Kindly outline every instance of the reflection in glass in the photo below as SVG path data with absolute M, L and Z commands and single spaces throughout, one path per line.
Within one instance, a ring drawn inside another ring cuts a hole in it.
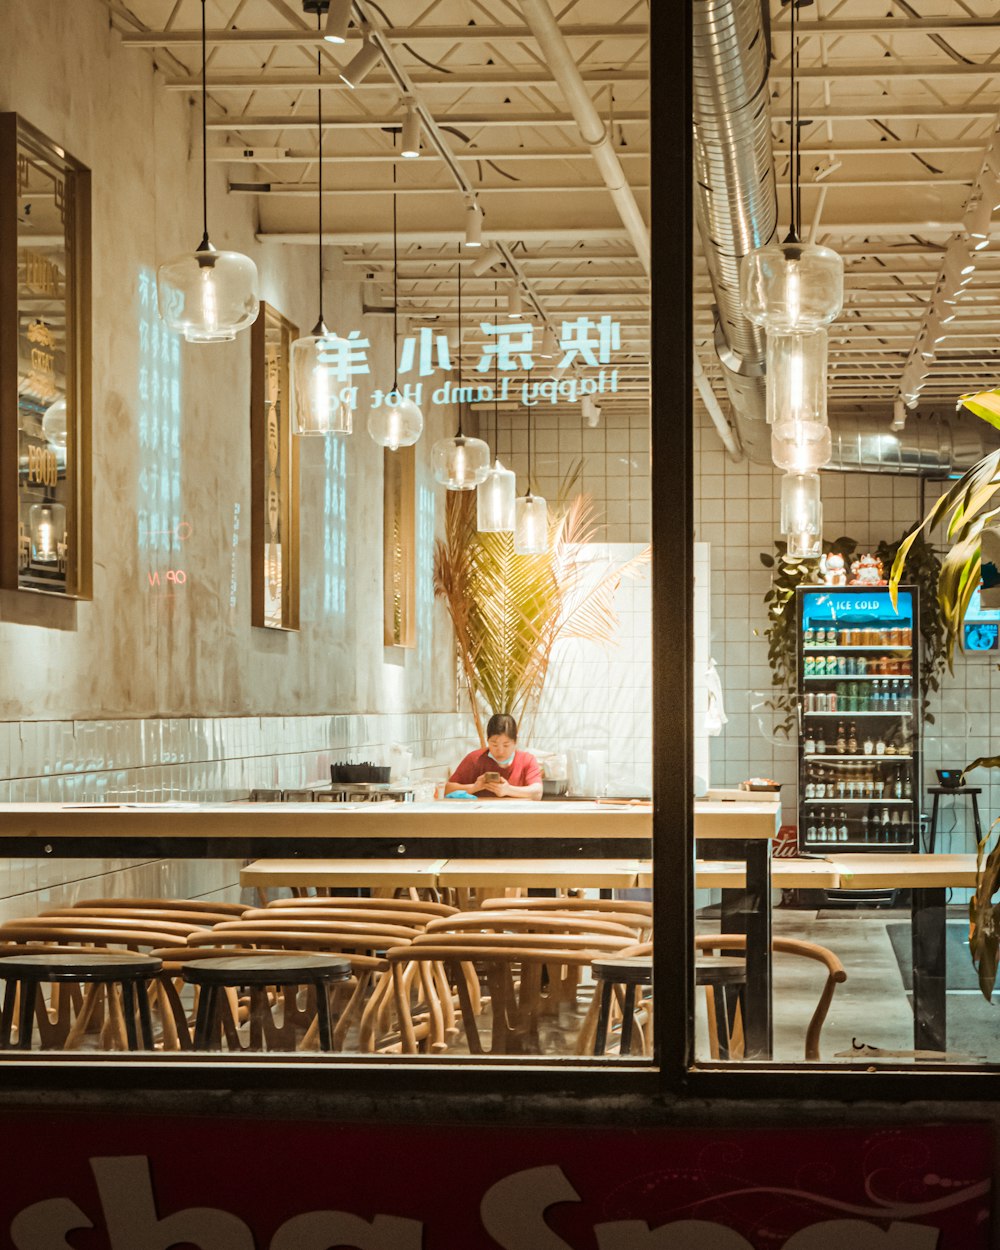
M 60 559 L 60 548 L 65 552 L 65 528 L 66 510 L 62 505 L 45 503 L 33 505 L 30 510 L 31 556 L 33 562 L 37 564 L 56 564 Z

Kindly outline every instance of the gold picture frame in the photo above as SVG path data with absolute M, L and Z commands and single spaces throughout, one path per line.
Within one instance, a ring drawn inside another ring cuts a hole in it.
M 251 622 L 254 627 L 295 631 L 299 628 L 299 441 L 292 436 L 289 396 L 291 343 L 299 337 L 299 329 L 270 304 L 262 302 L 259 316 L 251 328 Z
M 91 433 L 91 171 L 14 112 L 0 114 L 0 320 L 0 587 L 71 599 L 88 599 L 92 596 Z
M 415 447 L 409 446 L 394 450 L 384 449 L 383 508 L 383 562 L 384 646 L 389 647 L 412 648 L 416 646 L 416 564 Z

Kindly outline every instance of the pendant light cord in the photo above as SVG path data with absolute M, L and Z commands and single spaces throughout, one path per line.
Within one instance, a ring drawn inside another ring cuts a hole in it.
M 460 259 L 457 266 L 457 307 L 458 329 L 457 353 L 458 385 L 460 392 L 462 387 L 462 295 L 461 262 Z M 458 402 L 458 432 L 456 437 L 462 437 L 462 409 L 461 400 Z
M 790 224 L 789 233 L 786 242 L 799 242 L 800 196 L 799 109 L 799 88 L 796 74 L 798 58 L 798 48 L 796 24 L 797 0 L 790 0 L 791 8 L 790 20 L 791 32 L 790 99 L 789 113 L 790 121 L 790 161 L 789 178 Z
M 392 178 L 393 184 L 392 207 L 393 235 L 393 360 L 394 374 L 392 390 L 396 392 L 398 381 L 398 251 L 397 228 L 397 196 L 396 189 L 397 173 L 395 149 L 396 145 L 396 134 L 394 130 L 393 135 L 393 149 Z
M 318 323 L 321 327 L 324 323 L 323 304 L 323 151 L 322 87 L 318 85 L 317 92 L 318 141 L 318 277 L 319 314 Z M 322 52 L 317 50 L 317 69 L 318 77 L 322 77 Z M 317 12 L 317 30 L 321 28 L 322 14 L 318 7 Z
M 206 22 L 206 0 L 202 0 L 201 44 L 202 56 L 202 141 L 203 189 L 203 238 L 199 247 L 198 251 L 207 251 L 210 247 L 208 229 L 207 194 L 207 45 Z

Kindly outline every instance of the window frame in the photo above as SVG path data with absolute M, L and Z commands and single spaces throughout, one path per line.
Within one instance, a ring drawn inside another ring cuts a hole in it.
M 658 488 L 652 516 L 653 566 L 653 712 L 654 780 L 652 854 L 656 884 L 653 894 L 656 1047 L 652 1063 L 617 1059 L 557 1060 L 538 1064 L 492 1059 L 415 1061 L 409 1057 L 294 1059 L 220 1056 L 219 1060 L 136 1058 L 99 1060 L 51 1054 L 0 1063 L 0 1079 L 10 1088 L 80 1093 L 81 1086 L 93 1091 L 214 1091 L 256 1095 L 300 1089 L 355 1098 L 362 1094 L 485 1095 L 506 1101 L 476 1103 L 475 1116 L 495 1119 L 514 1100 L 532 1101 L 547 1095 L 576 1099 L 576 1115 L 608 1115 L 598 1104 L 611 1096 L 616 1107 L 663 1104 L 688 1098 L 878 1100 L 883 1102 L 982 1098 L 994 1068 L 855 1069 L 831 1069 L 812 1064 L 693 1065 L 694 969 L 693 749 L 693 608 L 691 231 L 692 227 L 690 90 L 691 4 L 650 6 L 652 159 L 650 174 L 654 229 L 651 283 L 652 469 Z

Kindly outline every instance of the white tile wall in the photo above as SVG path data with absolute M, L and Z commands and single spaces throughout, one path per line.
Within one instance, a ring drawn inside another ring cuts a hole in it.
M 711 596 L 712 648 L 722 678 L 729 722 L 720 737 L 711 739 L 713 784 L 734 785 L 751 774 L 769 775 L 783 783 L 784 820 L 794 823 L 796 808 L 796 759 L 794 745 L 774 733 L 774 718 L 762 705 L 772 685 L 764 632 L 767 622 L 764 600 L 771 574 L 760 565 L 760 552 L 772 552 L 778 529 L 781 474 L 769 467 L 730 462 L 706 417 L 695 431 L 695 539 L 711 543 Z M 936 724 L 924 726 L 924 784 L 935 784 L 934 768 L 964 764 L 981 755 L 1000 753 L 1000 681 L 995 677 L 996 661 L 956 653 L 954 675 L 945 675 L 941 693 L 930 704 Z M 896 539 L 923 515 L 943 486 L 911 477 L 824 472 L 822 476 L 825 533 L 829 538 L 845 534 L 857 539 L 864 549 L 874 548 L 881 539 Z M 940 822 L 940 849 L 974 850 L 970 804 L 945 800 L 951 810 Z M 1000 777 L 981 769 L 969 782 L 985 787 L 981 802 L 984 822 L 1000 814 Z M 930 811 L 930 797 L 925 795 L 925 810 Z
M 394 743 L 413 753 L 413 778 L 435 778 L 465 754 L 471 738 L 467 718 L 459 714 L 224 718 L 143 720 L 0 722 L 0 802 L 131 801 L 185 800 L 220 801 L 246 798 L 252 788 L 292 789 L 329 777 L 329 764 L 354 759 L 386 764 Z M 70 905 L 80 898 L 108 895 L 202 897 L 232 901 L 239 899 L 238 861 L 186 860 L 39 860 L 0 858 L 0 920 L 31 914 L 43 907 Z

